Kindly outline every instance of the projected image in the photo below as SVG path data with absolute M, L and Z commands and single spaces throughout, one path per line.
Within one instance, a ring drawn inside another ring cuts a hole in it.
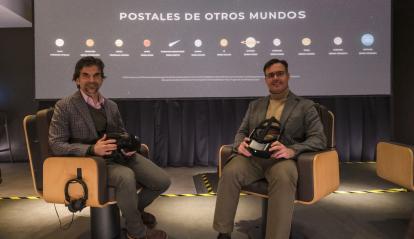
M 64 46 L 64 40 L 62 39 L 56 39 L 55 41 L 55 45 L 58 47 L 60 47 Z
M 333 40 L 334 44 L 338 46 L 342 45 L 343 41 L 344 40 L 340 37 L 335 37 Z
M 272 58 L 286 59 L 290 63 L 291 87 L 297 94 L 307 96 L 356 95 L 390 95 L 390 20 L 391 4 L 389 0 L 339 1 L 323 0 L 308 1 L 300 0 L 262 0 L 256 1 L 222 0 L 172 0 L 167 2 L 160 0 L 127 0 L 104 2 L 97 0 L 35 0 L 35 35 L 36 99 L 54 99 L 63 97 L 73 92 L 75 86 L 71 80 L 73 66 L 81 56 L 98 56 L 105 62 L 106 81 L 102 90 L 108 98 L 183 98 L 206 97 L 254 97 L 268 94 L 263 79 L 262 67 L 265 62 Z M 85 10 L 79 12 L 79 5 Z
M 224 48 L 228 46 L 228 40 L 226 38 L 222 38 L 220 41 L 220 46 Z
M 122 39 L 117 39 L 117 41 L 116 39 L 114 43 L 115 45 L 115 46 L 120 48 L 120 47 L 124 46 L 122 45 L 124 44 Z
M 85 42 L 86 46 L 91 48 L 92 47 L 95 45 L 95 41 L 92 39 L 87 39 Z
M 273 45 L 277 47 L 281 45 L 281 40 L 279 38 L 275 38 L 273 41 Z
M 302 42 L 303 46 L 310 46 L 312 42 L 312 40 L 310 38 L 306 37 L 304 38 L 303 38 L 301 42 Z
M 365 34 L 361 37 L 361 41 L 363 45 L 364 43 L 364 46 L 370 47 L 371 46 L 374 44 L 374 36 L 371 34 Z

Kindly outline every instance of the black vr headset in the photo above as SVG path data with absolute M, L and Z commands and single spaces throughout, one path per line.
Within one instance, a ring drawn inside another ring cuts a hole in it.
M 111 154 L 103 157 L 106 158 L 111 158 L 116 162 L 120 164 L 127 164 L 129 160 L 129 158 L 122 153 L 122 151 L 127 152 L 135 151 L 139 153 L 141 143 L 140 142 L 140 137 L 124 132 L 122 133 L 108 133 L 107 136 L 108 139 L 116 139 L 117 149 L 111 152 L 113 153 Z
M 250 140 L 248 149 L 254 156 L 264 158 L 270 158 L 271 154 L 269 151 L 273 142 L 279 140 L 281 133 L 280 127 L 280 123 L 275 117 L 271 117 L 271 118 L 263 120 L 251 133 L 249 136 Z
M 82 179 L 82 175 L 81 168 L 77 168 L 77 178 L 72 179 L 66 182 L 65 188 L 64 190 L 65 196 L 65 200 L 68 204 L 67 205 L 69 211 L 73 213 L 80 211 L 84 208 L 86 207 L 86 203 L 88 198 L 88 188 L 86 184 Z M 80 198 L 76 199 L 72 199 L 70 195 L 69 194 L 69 186 L 72 184 L 79 184 L 82 186 L 83 192 L 83 196 Z

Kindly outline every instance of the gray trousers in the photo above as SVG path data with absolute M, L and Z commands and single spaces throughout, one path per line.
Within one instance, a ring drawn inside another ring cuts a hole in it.
M 123 165 L 110 162 L 107 164 L 108 174 L 108 184 L 116 188 L 116 199 L 119 207 L 126 222 L 126 227 L 129 234 L 136 237 L 141 237 L 145 236 L 146 228 L 141 219 L 141 212 L 155 199 L 162 193 L 167 190 L 171 183 L 170 179 L 166 172 L 151 161 L 137 153 L 135 158 L 131 159 L 127 165 Z M 137 184 L 143 187 L 137 195 Z
M 266 239 L 289 239 L 294 206 L 298 174 L 295 160 L 283 160 L 252 158 L 247 158 L 237 154 L 224 168 L 219 183 L 214 217 L 213 228 L 217 231 L 223 233 L 229 233 L 233 231 L 235 214 L 239 200 L 239 196 L 242 186 L 247 185 L 265 177 L 269 184 L 268 189 L 269 198 L 267 216 Z

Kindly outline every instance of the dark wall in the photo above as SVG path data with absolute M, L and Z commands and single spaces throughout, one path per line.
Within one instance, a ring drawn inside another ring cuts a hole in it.
M 413 18 L 414 6 L 414 1 L 410 0 L 396 0 L 394 3 L 394 17 L 393 30 L 394 34 L 393 43 L 393 67 L 394 71 L 393 78 L 393 112 L 394 120 L 393 124 L 394 132 L 393 139 L 399 142 L 409 144 L 414 144 L 414 59 L 414 22 Z
M 36 110 L 37 104 L 34 99 L 34 55 L 33 28 L 0 28 L 0 111 L 6 112 L 8 119 L 8 125 L 13 155 L 16 160 L 26 160 L 27 156 L 22 125 L 22 121 L 25 115 L 32 113 Z M 8 161 L 8 155 L 4 152 L 0 154 L 0 161 Z M 1 137 L 0 144 L 4 144 L 4 137 Z

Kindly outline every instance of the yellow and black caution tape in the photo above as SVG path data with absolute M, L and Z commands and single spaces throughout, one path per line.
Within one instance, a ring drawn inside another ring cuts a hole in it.
M 28 199 L 33 200 L 40 199 L 40 197 L 36 196 L 30 196 L 22 197 L 16 196 L 13 196 L 9 197 L 0 197 L 0 200 L 15 200 Z
M 339 194 L 367 194 L 372 193 L 376 194 L 389 193 L 394 193 L 409 192 L 409 190 L 402 188 L 392 188 L 388 189 L 382 189 L 366 190 L 344 191 L 337 190 L 332 193 Z M 212 193 L 192 194 L 162 194 L 159 196 L 164 197 L 211 197 L 216 196 L 216 193 L 210 192 Z M 0 197 L 0 200 L 21 200 L 25 199 L 34 200 L 41 199 L 41 197 L 37 196 L 27 196 L 23 197 L 17 196 L 12 196 L 8 197 Z M 241 193 L 240 195 L 244 196 L 249 194 Z
M 164 197 L 200 197 L 198 196 L 203 197 L 209 197 L 217 195 L 214 193 L 204 193 L 202 194 L 162 194 L 159 196 Z
M 213 191 L 213 189 L 206 175 L 204 173 L 201 177 L 203 180 L 204 184 L 207 189 L 208 193 L 212 193 Z
M 372 193 L 376 194 L 389 193 L 393 193 L 408 192 L 408 190 L 404 188 L 391 188 L 389 189 L 383 189 L 365 190 L 345 191 L 334 191 L 334 193 L 339 194 L 365 194 Z

